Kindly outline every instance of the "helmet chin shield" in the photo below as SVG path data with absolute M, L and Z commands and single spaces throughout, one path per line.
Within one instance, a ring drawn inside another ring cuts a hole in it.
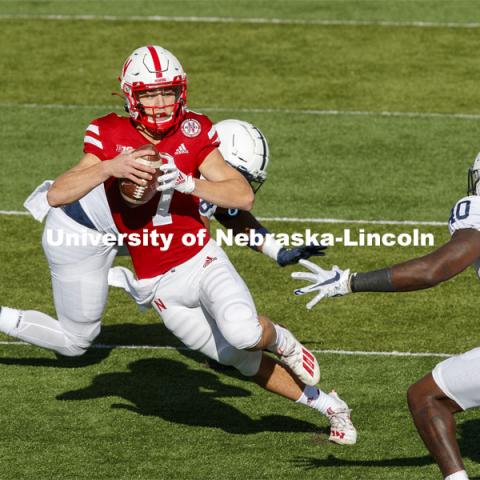
M 148 45 L 137 49 L 128 57 L 124 64 L 119 78 L 120 86 L 125 98 L 125 108 L 134 122 L 140 125 L 153 135 L 164 134 L 179 124 L 183 118 L 186 104 L 187 86 L 187 76 L 177 58 L 170 52 L 159 46 Z M 171 89 L 175 91 L 175 101 L 171 105 L 155 106 L 144 106 L 139 99 L 139 93 L 152 91 L 161 89 Z M 171 113 L 165 111 L 171 108 Z
M 476 158 L 473 164 L 468 170 L 468 174 L 467 195 L 480 195 L 480 152 Z

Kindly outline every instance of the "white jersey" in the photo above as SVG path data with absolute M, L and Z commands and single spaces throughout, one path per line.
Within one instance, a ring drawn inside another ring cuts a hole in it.
M 457 230 L 468 229 L 473 229 L 480 230 L 480 196 L 472 195 L 474 196 L 468 196 L 461 199 L 452 208 L 448 224 L 450 233 L 452 236 Z
M 103 183 L 96 187 L 78 201 L 98 232 L 102 233 L 111 233 L 118 234 L 108 203 Z M 48 190 L 53 183 L 53 180 L 47 180 L 37 187 L 24 203 L 24 207 L 30 212 L 35 219 L 41 222 L 45 217 L 52 207 L 48 204 L 47 197 Z
M 79 201 L 83 209 L 97 230 L 102 233 L 110 233 L 119 234 L 118 230 L 114 222 L 105 192 L 104 184 L 102 183 L 96 187 L 83 197 Z
M 468 196 L 461 199 L 452 208 L 448 224 L 450 233 L 452 236 L 457 230 L 468 229 L 475 229 L 480 231 L 480 196 L 472 195 L 473 196 Z M 474 262 L 473 267 L 480 279 L 480 258 Z

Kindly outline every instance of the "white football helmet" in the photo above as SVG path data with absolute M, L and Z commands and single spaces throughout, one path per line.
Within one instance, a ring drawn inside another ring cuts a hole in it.
M 141 124 L 150 132 L 154 134 L 164 133 L 180 123 L 183 117 L 186 103 L 187 77 L 178 59 L 169 51 L 159 46 L 150 45 L 137 48 L 125 61 L 119 78 L 121 89 L 125 97 L 125 107 L 133 120 Z M 156 115 L 146 115 L 145 110 L 138 98 L 138 92 L 160 89 L 158 88 L 171 88 L 175 90 L 175 104 L 159 107 L 149 107 L 155 114 L 155 109 L 162 110 L 167 107 L 174 106 L 173 114 L 163 117 Z
M 468 186 L 467 191 L 468 195 L 480 195 L 480 152 L 475 159 L 472 166 L 468 169 Z
M 220 139 L 220 144 L 219 149 L 226 162 L 242 173 L 247 179 L 256 193 L 267 177 L 267 168 L 269 161 L 269 148 L 266 138 L 258 128 L 247 122 L 234 119 L 227 119 L 214 124 Z

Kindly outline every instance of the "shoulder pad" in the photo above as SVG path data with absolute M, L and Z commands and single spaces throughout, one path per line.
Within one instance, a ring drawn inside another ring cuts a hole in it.
M 480 230 L 480 196 L 473 195 L 462 198 L 452 208 L 448 224 L 450 233 L 452 236 L 455 231 L 463 229 L 475 229 Z

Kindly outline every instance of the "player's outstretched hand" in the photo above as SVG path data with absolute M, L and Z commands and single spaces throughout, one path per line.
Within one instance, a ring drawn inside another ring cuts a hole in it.
M 307 259 L 313 256 L 324 256 L 325 254 L 326 246 L 318 245 L 308 245 L 289 249 L 283 248 L 278 252 L 277 257 L 277 262 L 281 267 L 298 263 L 302 259 Z
M 154 168 L 143 164 L 136 161 L 137 158 L 140 158 L 145 155 L 145 151 L 129 149 L 111 160 L 103 162 L 103 163 L 108 175 L 117 178 L 126 178 L 141 186 L 146 185 L 148 180 L 152 179 L 155 172 Z
M 170 189 L 174 189 L 185 194 L 191 194 L 195 188 L 195 183 L 191 175 L 187 175 L 180 170 L 178 168 L 175 164 L 168 163 L 161 166 L 160 169 L 164 174 L 158 177 L 158 184 L 157 190 L 162 192 Z
M 307 303 L 306 308 L 310 310 L 322 299 L 328 297 L 342 296 L 351 293 L 350 284 L 350 269 L 342 270 L 335 266 L 330 270 L 323 269 L 314 263 L 307 260 L 300 260 L 300 264 L 311 272 L 294 272 L 291 274 L 292 278 L 309 281 L 313 284 L 293 291 L 295 295 L 302 295 L 314 292 L 319 292 L 311 301 Z

